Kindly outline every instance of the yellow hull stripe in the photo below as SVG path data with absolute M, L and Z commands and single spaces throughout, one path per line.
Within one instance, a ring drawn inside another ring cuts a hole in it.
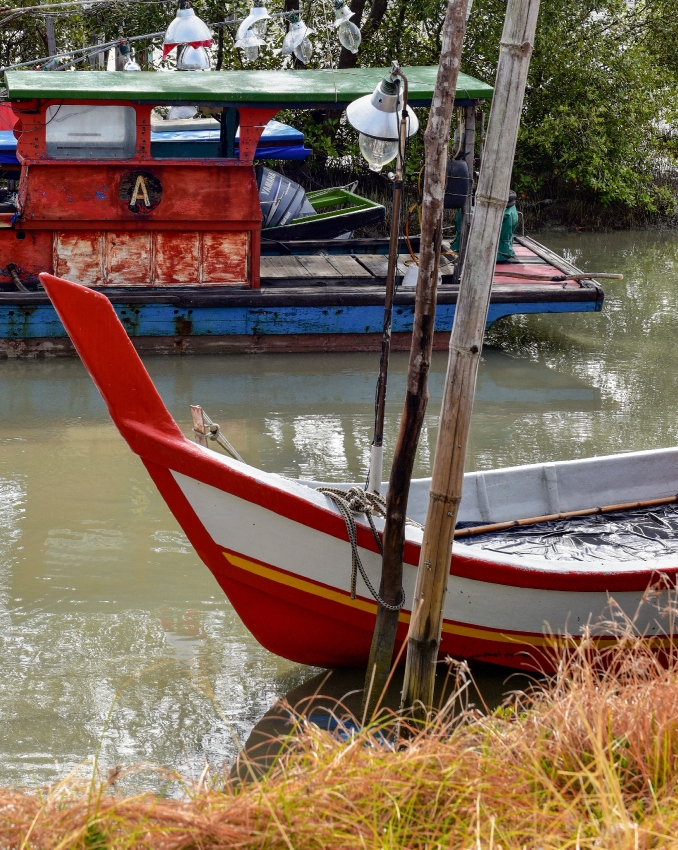
M 262 565 L 234 554 L 224 552 L 225 559 L 234 566 L 252 574 L 325 599 L 376 615 L 377 609 L 376 603 L 360 599 L 352 599 L 349 595 L 314 583 L 297 576 L 292 576 L 273 568 Z M 480 640 L 518 644 L 555 649 L 563 647 L 577 639 L 546 635 L 540 636 L 521 633 L 513 635 L 498 632 L 480 627 L 443 622 L 442 631 L 448 634 Z M 599 647 L 612 646 L 618 641 L 614 638 L 601 638 L 594 641 Z M 669 637 L 650 639 L 653 646 L 669 646 L 672 641 Z M 402 612 L 399 616 L 399 621 L 406 624 L 410 623 L 410 613 Z

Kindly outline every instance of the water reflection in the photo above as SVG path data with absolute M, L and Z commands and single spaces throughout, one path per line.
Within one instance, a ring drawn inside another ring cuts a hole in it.
M 200 775 L 205 758 L 216 765 L 235 757 L 234 733 L 241 742 L 274 701 L 317 672 L 271 656 L 245 630 L 208 571 L 199 562 L 135 456 L 131 454 L 111 424 L 102 400 L 77 360 L 57 362 L 0 362 L 0 678 L 0 784 L 19 785 L 53 780 L 101 749 L 102 768 L 145 760 Z M 625 281 L 608 283 L 606 308 L 602 314 L 513 318 L 496 325 L 483 358 L 472 425 L 469 469 L 675 444 L 678 433 L 678 382 L 673 342 L 678 293 L 675 276 L 678 239 L 666 233 L 553 236 L 551 246 L 568 251 L 577 264 L 625 273 Z M 201 403 L 248 461 L 271 471 L 326 480 L 359 479 L 365 474 L 371 436 L 377 354 L 285 356 L 150 358 L 147 365 L 164 399 L 186 433 L 190 433 L 189 403 Z M 431 376 L 431 397 L 415 474 L 429 474 L 446 362 L 445 353 L 435 355 Z M 385 444 L 392 450 L 403 397 L 406 355 L 393 356 Z M 141 784 L 156 788 L 162 780 L 146 773 Z

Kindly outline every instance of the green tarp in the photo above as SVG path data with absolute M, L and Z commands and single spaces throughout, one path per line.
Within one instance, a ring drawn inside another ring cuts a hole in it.
M 5 75 L 10 100 L 42 98 L 72 100 L 84 99 L 144 102 L 156 104 L 179 103 L 252 106 L 317 107 L 342 106 L 373 91 L 380 79 L 389 72 L 388 68 L 355 68 L 334 70 L 231 71 L 217 72 L 127 72 L 84 71 L 72 72 L 8 71 Z M 437 73 L 437 66 L 403 68 L 409 79 L 409 98 L 412 105 L 430 105 Z M 492 98 L 493 87 L 460 72 L 457 87 L 457 100 L 482 100 Z

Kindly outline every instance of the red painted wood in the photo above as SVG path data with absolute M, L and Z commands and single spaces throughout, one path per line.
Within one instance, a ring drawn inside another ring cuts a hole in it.
M 242 285 L 247 283 L 249 233 L 245 231 L 108 231 L 73 230 L 54 232 L 54 263 L 55 273 L 87 286 L 113 286 L 118 287 L 192 285 Z
M 132 224 L 136 228 L 146 224 L 149 229 L 163 229 L 164 222 L 178 222 L 195 230 L 194 223 L 201 222 L 209 224 L 209 229 L 219 229 L 219 223 L 228 223 L 230 228 L 247 229 L 260 227 L 261 214 L 254 170 L 247 168 L 221 168 L 210 165 L 185 166 L 154 160 L 140 165 L 130 161 L 123 164 L 74 164 L 64 161 L 59 168 L 35 166 L 23 170 L 19 194 L 19 206 L 25 227 L 44 227 L 48 221 L 63 226 L 85 223 L 89 229 L 118 228 L 123 222 Z M 162 191 L 159 203 L 153 208 L 130 209 L 128 193 L 121 199 L 121 183 L 141 171 L 160 182 Z
M 239 108 L 240 129 L 239 136 L 239 161 L 250 162 L 254 160 L 257 145 L 266 125 L 280 110 L 279 108 Z
M 11 106 L 8 102 L 0 103 L 0 131 L 7 131 L 13 129 L 18 119 Z

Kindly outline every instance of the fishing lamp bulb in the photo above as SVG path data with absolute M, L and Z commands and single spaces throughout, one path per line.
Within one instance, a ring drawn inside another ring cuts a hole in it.
M 301 18 L 298 13 L 293 13 L 289 19 L 289 28 L 284 38 L 282 46 L 282 55 L 288 55 L 294 53 L 302 61 L 307 62 L 302 57 L 297 54 L 297 50 L 314 30 L 310 29 Z M 311 52 L 308 56 L 309 60 L 313 49 L 310 41 Z M 305 47 L 305 52 L 309 49 Z
M 246 37 L 247 32 L 252 31 L 254 35 L 261 39 L 265 37 L 269 20 L 271 17 L 265 5 L 265 0 L 253 0 L 253 4 L 248 15 L 239 26 L 236 35 L 236 43 Z
M 313 55 L 314 49 L 312 42 L 308 38 L 304 38 L 300 45 L 294 49 L 294 54 L 301 63 L 306 64 L 310 61 Z
M 359 135 L 359 147 L 363 156 L 368 163 L 370 170 L 380 172 L 385 165 L 395 159 L 398 153 L 398 140 L 377 139 L 361 133 Z
M 163 42 L 163 60 L 179 44 L 187 44 L 194 48 L 205 47 L 210 47 L 213 43 L 212 35 L 207 25 L 197 16 L 191 7 L 189 0 L 180 0 L 179 6 L 174 19 L 170 24 L 165 34 Z
M 211 66 L 209 56 L 204 47 L 195 48 L 189 45 L 186 45 L 177 63 L 177 70 L 182 71 L 205 71 L 210 70 Z
M 361 31 L 352 21 L 343 21 L 338 28 L 338 37 L 342 46 L 353 53 L 357 53 L 361 43 Z
M 342 46 L 351 52 L 357 53 L 361 42 L 361 34 L 360 30 L 350 19 L 354 14 L 348 7 L 343 0 L 332 0 L 335 16 L 335 20 L 332 25 L 338 29 L 338 34 L 339 40 Z
M 130 56 L 124 66 L 122 71 L 141 71 L 141 67 L 132 56 Z
M 396 81 L 389 74 L 381 80 L 372 94 L 361 97 L 349 104 L 346 110 L 347 121 L 360 135 L 359 143 L 361 151 L 372 167 L 373 162 L 377 169 L 389 162 L 397 155 L 402 113 L 402 94 Z M 418 119 L 408 104 L 407 111 L 406 131 L 408 138 L 418 131 Z
M 250 29 L 245 32 L 243 36 L 238 39 L 235 43 L 235 47 L 243 50 L 244 58 L 249 62 L 254 62 L 259 56 L 259 47 L 264 44 L 264 41 L 256 36 L 254 32 Z

